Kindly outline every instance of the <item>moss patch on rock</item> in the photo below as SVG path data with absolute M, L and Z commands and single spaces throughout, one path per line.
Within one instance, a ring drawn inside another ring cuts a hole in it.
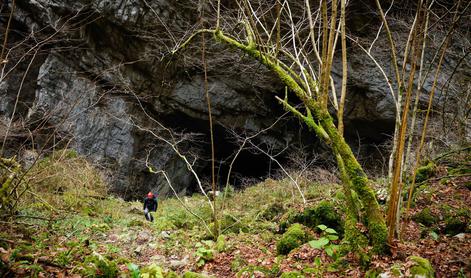
M 327 226 L 336 230 L 341 237 L 343 236 L 344 228 L 344 222 L 341 215 L 335 207 L 333 203 L 328 201 L 321 201 L 316 207 L 312 208 L 306 208 L 302 213 L 290 211 L 286 214 L 280 225 L 280 229 L 282 232 L 293 223 L 299 223 L 313 229 L 318 225 L 323 224 Z
M 413 265 L 410 269 L 410 273 L 412 277 L 417 278 L 421 277 L 426 278 L 433 278 L 435 277 L 435 273 L 433 268 L 430 262 L 426 259 L 421 257 L 415 256 L 411 256 L 407 258 L 407 260 L 412 262 L 414 264 Z
M 431 177 L 434 173 L 436 169 L 436 164 L 431 161 L 428 162 L 428 163 L 421 167 L 417 168 L 416 173 L 415 182 L 419 183 L 424 181 Z
M 425 208 L 413 216 L 413 220 L 426 226 L 431 226 L 439 221 L 439 218 L 431 212 L 430 208 Z
M 307 242 L 310 238 L 309 234 L 306 231 L 304 226 L 298 223 L 291 226 L 282 236 L 280 240 L 278 241 L 277 246 L 277 251 L 279 254 L 286 255 L 292 250 L 298 247 Z
M 452 235 L 454 235 L 465 232 L 469 232 L 469 224 L 471 217 L 471 209 L 467 208 L 456 209 L 448 205 L 443 205 L 439 208 L 443 213 L 443 218 L 444 222 L 442 230 L 442 233 Z

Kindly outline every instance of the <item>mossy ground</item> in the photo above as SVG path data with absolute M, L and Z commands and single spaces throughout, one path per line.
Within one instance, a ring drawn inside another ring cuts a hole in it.
M 418 193 L 412 215 L 418 216 L 421 211 L 429 223 L 437 226 L 436 231 L 415 221 L 405 225 L 404 244 L 398 246 L 396 256 L 372 257 L 369 264 L 361 264 L 362 259 L 350 252 L 336 259 L 327 255 L 324 250 L 311 248 L 304 240 L 294 249 L 279 255 L 277 244 L 283 236 L 280 228 L 287 219 L 291 219 L 285 230 L 298 221 L 306 225 L 303 219 L 292 220 L 300 216 L 311 219 L 316 224 L 326 224 L 341 232 L 341 226 L 335 226 L 337 222 L 321 223 L 333 218 L 343 222 L 341 185 L 335 184 L 319 184 L 303 179 L 300 184 L 309 202 L 305 208 L 289 180 L 267 180 L 258 184 L 217 199 L 219 206 L 224 203 L 224 210 L 220 215 L 220 226 L 224 236 L 213 242 L 199 219 L 190 214 L 175 198 L 161 200 L 154 223 L 146 222 L 141 212 L 141 203 L 124 201 L 106 194 L 106 185 L 94 169 L 79 157 L 67 157 L 64 159 L 50 159 L 38 164 L 31 172 L 37 181 L 32 189 L 36 195 L 28 195 L 20 205 L 18 215 L 0 228 L 0 273 L 19 276 L 64 275 L 68 276 L 77 275 L 88 277 L 112 277 L 118 275 L 132 278 L 133 270 L 141 273 L 161 272 L 164 277 L 180 277 L 186 273 L 187 277 L 193 277 L 191 272 L 214 277 L 254 276 L 277 277 L 285 273 L 285 277 L 346 277 L 363 276 L 368 269 L 380 273 L 386 271 L 407 273 L 406 254 L 415 254 L 429 259 L 438 274 L 447 272 L 454 273 L 469 271 L 461 258 L 470 255 L 470 237 L 467 233 L 463 240 L 448 234 L 445 223 L 458 225 L 469 216 L 471 196 L 463 181 L 456 182 L 452 179 L 442 182 L 438 179 L 427 187 L 431 194 Z M 212 219 L 210 207 L 203 196 L 196 194 L 182 199 L 189 210 L 200 216 L 210 227 Z M 320 238 L 320 233 L 313 227 L 304 227 L 313 238 Z M 457 262 L 446 265 L 435 254 Z M 433 230 L 438 234 L 438 239 L 433 239 L 430 234 Z M 448 221 L 445 215 L 449 215 L 460 221 Z M 52 174 L 59 171 L 61 177 Z M 374 269 L 378 265 L 382 265 L 382 269 Z

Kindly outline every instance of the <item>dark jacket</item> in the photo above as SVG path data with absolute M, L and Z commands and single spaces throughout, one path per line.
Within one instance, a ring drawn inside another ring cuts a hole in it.
M 150 211 L 156 212 L 158 205 L 157 199 L 156 197 L 150 198 L 146 197 L 144 200 L 144 205 L 143 209 L 147 209 L 146 208 Z

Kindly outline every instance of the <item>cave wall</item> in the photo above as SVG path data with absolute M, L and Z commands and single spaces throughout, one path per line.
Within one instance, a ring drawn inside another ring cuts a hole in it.
M 180 149 L 198 161 L 194 167 L 205 177 L 209 165 L 207 108 L 199 46 L 190 49 L 183 55 L 169 55 L 176 41 L 186 36 L 198 21 L 196 7 L 188 1 L 143 1 L 135 0 L 113 1 L 103 0 L 91 1 L 17 0 L 9 46 L 20 45 L 9 58 L 18 62 L 11 75 L 0 82 L 0 127 L 4 129 L 11 116 L 23 74 L 27 73 L 20 95 L 20 104 L 13 121 L 34 130 L 47 126 L 53 127 L 59 138 L 101 167 L 113 186 L 114 191 L 127 198 L 134 198 L 149 190 L 157 191 L 161 194 L 172 194 L 162 176 L 150 174 L 145 162 L 168 173 L 177 192 L 183 193 L 195 191 L 195 180 L 183 162 L 169 145 L 144 130 L 150 130 L 165 139 L 169 135 L 155 120 L 191 139 L 180 144 Z M 230 129 L 242 134 L 251 134 L 269 126 L 284 113 L 275 101 L 272 94 L 283 94 L 285 87 L 264 69 L 246 57 L 228 53 L 227 49 L 211 44 L 208 53 L 209 69 L 208 88 L 217 131 L 219 160 L 235 149 L 233 139 L 223 130 Z M 352 43 L 349 47 L 349 92 L 346 108 L 346 132 L 353 142 L 359 138 L 364 142 L 380 143 L 391 137 L 395 115 L 394 105 L 383 78 L 372 61 Z M 290 145 L 307 148 L 309 152 L 318 153 L 326 150 L 296 119 L 288 118 L 257 138 L 257 142 L 269 147 L 274 153 Z M 371 39 L 378 27 L 379 20 L 364 20 L 372 8 L 372 2 L 362 4 L 354 3 L 348 18 L 351 34 Z M 387 73 L 392 74 L 387 42 L 379 39 L 372 53 L 384 66 Z M 457 59 L 449 59 L 438 84 L 444 84 Z M 18 150 L 18 141 L 32 143 L 26 135 L 16 137 L 9 146 L 10 154 Z M 260 172 L 250 173 L 254 176 L 263 175 L 263 159 L 259 160 L 247 153 L 243 163 L 250 163 L 251 159 L 262 166 Z M 336 61 L 333 68 L 333 75 L 336 80 L 341 80 L 341 63 Z M 408 36 L 403 26 L 393 24 L 393 31 L 401 37 Z M 37 42 L 41 44 L 37 52 L 28 52 Z M 431 80 L 427 80 L 424 97 L 430 89 Z M 48 144 L 44 136 L 35 144 Z M 2 16 L 3 34 L 7 18 Z M 8 7 L 4 7 L 3 15 L 8 14 Z

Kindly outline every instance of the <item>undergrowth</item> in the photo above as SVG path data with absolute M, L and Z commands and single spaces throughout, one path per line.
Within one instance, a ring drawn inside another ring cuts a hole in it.
M 286 272 L 285 277 L 316 274 L 321 276 L 327 271 L 344 271 L 348 266 L 348 262 L 338 247 L 342 240 L 344 215 L 343 194 L 340 185 L 333 183 L 319 183 L 296 177 L 307 200 L 305 207 L 298 192 L 289 179 L 276 180 L 270 179 L 241 191 L 227 190 L 216 199 L 221 236 L 213 241 L 204 226 L 213 226 L 211 210 L 206 198 L 199 194 L 185 197 L 160 200 L 154 223 L 145 221 L 141 201 L 128 202 L 109 194 L 107 183 L 96 169 L 84 159 L 69 151 L 64 150 L 42 159 L 27 172 L 22 186 L 26 189 L 14 217 L 10 218 L 8 224 L 0 227 L 0 274 L 37 277 L 47 273 L 93 277 L 182 277 L 195 277 L 195 272 L 213 271 L 216 266 L 227 265 L 227 272 L 217 275 L 251 275 L 262 273 L 269 277 L 277 277 Z M 426 235 L 433 233 L 437 237 L 469 230 L 458 225 L 469 220 L 469 209 L 455 210 L 441 203 L 438 208 L 416 210 L 412 219 L 431 227 L 423 230 Z M 417 200 L 417 206 L 430 201 L 421 193 L 422 198 Z M 437 218 L 437 212 L 441 212 L 446 218 Z

